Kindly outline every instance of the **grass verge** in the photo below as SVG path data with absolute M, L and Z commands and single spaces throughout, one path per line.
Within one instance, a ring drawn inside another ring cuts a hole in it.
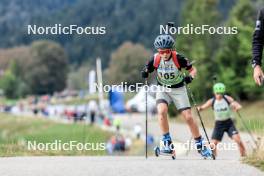
M 83 124 L 64 124 L 55 122 L 45 119 L 36 118 L 30 117 L 18 117 L 10 115 L 0 113 L 0 156 L 30 156 L 53 155 L 105 155 L 107 151 L 103 150 L 97 150 L 102 147 L 97 146 L 101 143 L 105 143 L 111 135 L 111 133 L 103 131 L 100 128 Z M 78 150 L 76 146 L 69 150 L 28 150 L 28 144 L 29 140 L 32 144 L 35 140 L 37 144 L 42 143 L 46 144 L 49 143 L 54 143 L 56 140 L 58 144 L 68 143 L 71 141 L 76 141 L 72 143 L 74 144 L 83 143 L 81 144 L 89 143 L 87 147 L 89 150 Z
M 249 164 L 258 168 L 263 171 L 264 171 L 264 147 L 263 149 L 264 145 L 264 141 L 263 138 L 258 149 L 248 156 L 241 161 L 248 164 Z

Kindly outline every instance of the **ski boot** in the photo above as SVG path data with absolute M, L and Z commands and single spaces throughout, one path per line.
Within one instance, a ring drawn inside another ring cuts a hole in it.
M 215 157 L 210 147 L 206 146 L 205 143 L 204 139 L 202 137 L 199 141 L 195 141 L 196 148 L 199 154 L 200 153 L 201 155 L 204 159 L 211 158 L 214 160 L 215 160 Z

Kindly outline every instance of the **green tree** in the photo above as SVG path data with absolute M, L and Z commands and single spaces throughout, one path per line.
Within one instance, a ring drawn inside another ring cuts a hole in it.
M 134 84 L 138 83 L 142 81 L 140 73 L 141 70 L 145 64 L 147 59 L 149 59 L 151 55 L 150 51 L 146 49 L 140 44 L 134 44 L 130 42 L 126 42 L 120 46 L 116 51 L 112 53 L 109 67 L 105 72 L 105 74 L 109 83 L 114 84 L 118 84 L 121 82 L 126 82 L 129 84 Z
M 211 95 L 211 91 L 212 81 L 210 81 L 214 74 L 215 66 L 213 58 L 215 51 L 218 46 L 217 40 L 219 36 L 215 35 L 211 35 L 208 33 L 203 34 L 192 34 L 184 35 L 184 34 L 176 36 L 176 49 L 179 53 L 184 55 L 191 60 L 195 62 L 194 66 L 197 68 L 198 72 L 197 78 L 193 82 L 191 86 L 193 89 L 197 98 L 201 99 L 207 96 Z M 193 24 L 193 26 L 199 26 L 206 25 L 215 26 L 219 25 L 219 14 L 217 8 L 218 4 L 218 0 L 207 0 L 197 1 L 187 0 L 184 6 L 182 20 L 182 25 Z
M 219 69 L 219 80 L 225 83 L 227 86 L 227 91 L 236 97 L 243 99 L 255 98 L 260 95 L 260 90 L 256 87 L 254 82 L 252 79 L 252 69 L 250 65 L 251 53 L 251 44 L 252 36 L 254 28 L 254 24 L 256 13 L 252 3 L 248 0 L 239 0 L 235 6 L 232 10 L 228 21 L 227 22 L 227 26 L 234 26 L 238 28 L 238 34 L 234 35 L 229 35 L 222 38 L 221 45 L 216 58 Z
M 17 61 L 13 60 L 9 63 L 9 66 L 0 80 L 0 88 L 3 90 L 6 97 L 11 99 L 24 97 L 28 92 L 29 94 L 29 88 L 25 82 L 21 79 L 21 68 L 17 63 Z
M 27 69 L 25 75 L 25 80 L 28 84 L 33 94 L 51 94 L 55 91 L 59 91 L 63 90 L 66 86 L 67 77 L 68 69 L 67 56 L 63 48 L 58 44 L 54 42 L 45 40 L 43 41 L 39 41 L 32 43 L 31 48 L 31 52 L 32 58 L 28 59 Z
M 6 70 L 4 74 L 0 80 L 0 86 L 3 91 L 4 91 L 4 95 L 8 98 L 17 98 L 16 95 L 15 91 L 13 90 L 17 87 L 18 83 L 18 82 L 15 76 L 11 71 L 9 68 L 8 70 Z
M 83 89 L 87 89 L 88 87 L 89 72 L 91 69 L 89 65 L 88 65 L 89 63 L 83 65 L 77 69 L 71 69 L 73 70 L 69 73 L 67 83 L 67 88 L 77 90 Z

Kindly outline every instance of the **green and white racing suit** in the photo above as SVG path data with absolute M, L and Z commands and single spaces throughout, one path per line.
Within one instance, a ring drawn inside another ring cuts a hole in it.
M 160 103 L 164 103 L 169 104 L 172 102 L 174 103 L 177 109 L 181 111 L 186 109 L 190 109 L 191 106 L 189 100 L 186 88 L 184 85 L 184 81 L 183 74 L 181 70 L 183 68 L 187 70 L 191 70 L 192 66 L 188 60 L 188 59 L 179 54 L 177 54 L 177 58 L 179 69 L 176 65 L 172 57 L 172 55 L 169 60 L 165 60 L 161 57 L 158 67 L 155 67 L 154 65 L 156 57 L 155 58 L 156 54 L 155 54 L 146 66 L 146 67 L 150 73 L 156 70 L 157 74 L 157 82 L 160 87 L 164 86 L 170 88 L 166 90 L 168 91 L 157 91 L 156 96 L 156 100 L 157 104 Z
M 213 108 L 214 112 L 215 120 L 220 121 L 224 121 L 228 119 L 232 119 L 233 118 L 229 103 L 228 103 L 226 99 L 223 98 L 220 100 L 215 99 L 213 104 Z

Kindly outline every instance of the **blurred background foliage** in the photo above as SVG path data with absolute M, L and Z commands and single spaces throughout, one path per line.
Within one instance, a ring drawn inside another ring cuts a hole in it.
M 159 33 L 159 25 L 165 24 L 169 21 L 174 21 L 176 26 L 184 26 L 189 23 L 198 26 L 205 24 L 213 26 L 238 26 L 238 35 L 176 35 L 176 50 L 190 59 L 198 69 L 197 79 L 191 85 L 198 99 L 203 100 L 211 96 L 211 89 L 214 76 L 227 85 L 228 93 L 242 100 L 254 100 L 260 98 L 263 93 L 262 89 L 256 87 L 252 78 L 252 70 L 250 66 L 251 54 L 251 41 L 258 9 L 264 6 L 263 0 L 203 0 L 199 1 L 187 0 L 176 0 L 156 1 L 144 0 L 140 1 L 116 0 L 109 0 L 102 3 L 95 0 L 80 0 L 36 1 L 26 0 L 22 1 L 16 0 L 2 0 L 0 4 L 0 30 L 1 34 L 0 43 L 0 87 L 8 98 L 17 98 L 32 94 L 49 94 L 66 89 L 87 89 L 87 75 L 90 70 L 94 69 L 96 57 L 101 57 L 103 66 L 105 83 L 117 84 L 124 81 L 131 85 L 141 81 L 140 70 L 154 52 L 153 41 Z M 73 24 L 81 26 L 106 26 L 107 31 L 105 35 L 27 35 L 27 24 L 35 24 L 41 26 L 52 26 L 57 23 L 66 26 Z

